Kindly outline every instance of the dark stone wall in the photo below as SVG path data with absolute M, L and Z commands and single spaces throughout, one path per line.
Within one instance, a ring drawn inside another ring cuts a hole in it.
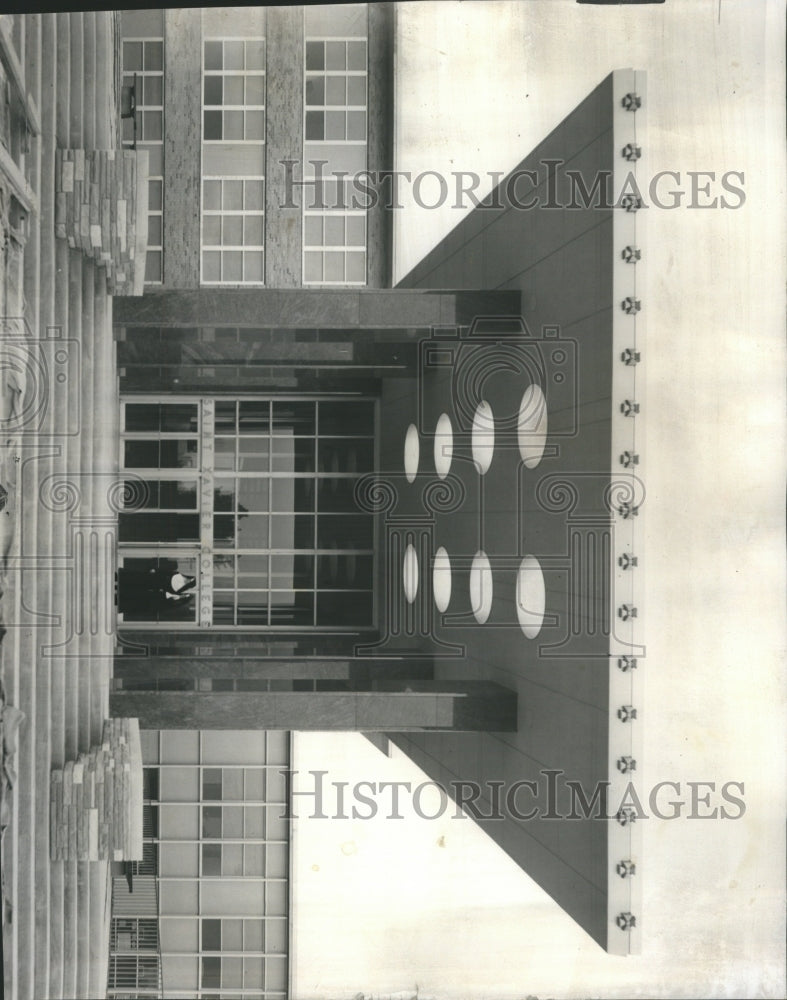
M 164 146 L 165 168 L 164 191 L 164 285 L 171 288 L 197 287 L 199 279 L 200 227 L 201 121 L 201 13 L 199 9 L 169 9 L 165 17 L 165 139 Z
M 149 291 L 143 298 L 119 297 L 114 300 L 114 322 L 116 326 L 129 325 L 185 326 L 204 325 L 227 326 L 338 327 L 350 330 L 366 327 L 421 327 L 468 324 L 475 315 L 499 315 L 519 312 L 520 299 L 517 291 L 487 292 L 464 291 L 432 293 L 420 290 L 264 289 L 201 289 Z
M 604 80 L 515 170 L 532 171 L 536 179 L 523 175 L 515 188 L 505 178 L 483 208 L 476 208 L 403 279 L 398 288 L 446 289 L 477 288 L 518 291 L 530 336 L 523 339 L 543 360 L 543 384 L 549 415 L 549 447 L 539 468 L 516 477 L 501 452 L 485 477 L 485 501 L 493 515 L 484 526 L 484 549 L 499 565 L 490 624 L 497 632 L 443 628 L 439 637 L 463 644 L 463 660 L 436 665 L 436 676 L 472 676 L 515 685 L 519 696 L 519 726 L 514 738 L 491 734 L 393 734 L 391 739 L 436 781 L 471 780 L 532 781 L 541 801 L 522 800 L 521 807 L 540 806 L 541 815 L 525 822 L 514 818 L 482 824 L 491 837 L 602 946 L 616 951 L 625 946 L 610 933 L 609 863 L 611 838 L 621 835 L 619 825 L 595 820 L 560 822 L 543 817 L 548 791 L 544 768 L 562 770 L 553 793 L 563 815 L 571 798 L 565 781 L 576 780 L 587 793 L 610 776 L 610 696 L 609 573 L 610 513 L 603 491 L 611 476 L 613 325 L 621 307 L 613 300 L 613 269 L 620 252 L 614 241 L 614 184 L 628 168 L 615 144 L 614 75 Z M 506 553 L 535 553 L 545 568 L 548 610 L 556 619 L 531 643 L 516 629 L 514 573 L 505 569 Z M 460 559 L 477 544 L 478 514 L 463 507 L 440 536 Z M 569 171 L 577 171 L 590 191 L 597 177 L 609 175 L 610 204 L 591 197 L 591 207 L 570 207 L 574 192 Z M 386 428 L 394 433 L 391 458 L 398 456 L 408 422 L 414 420 L 415 401 L 405 402 L 401 416 L 389 406 Z M 508 384 L 502 374 L 488 396 L 496 414 L 513 412 L 527 379 L 505 399 Z M 452 413 L 448 392 L 435 383 L 427 398 L 426 429 L 431 429 L 441 407 Z M 575 509 L 544 503 L 551 483 L 576 494 Z M 459 576 L 458 594 L 466 594 L 465 576 Z M 533 208 L 519 207 L 514 201 L 537 201 Z M 467 495 L 477 479 L 470 476 Z M 453 447 L 461 454 L 462 439 Z
M 287 288 L 300 286 L 302 278 L 302 215 L 300 207 L 286 208 L 287 202 L 299 205 L 298 198 L 289 200 L 286 185 L 287 172 L 281 160 L 296 161 L 295 176 L 300 178 L 303 147 L 302 136 L 303 114 L 303 14 L 300 7 L 272 7 L 267 10 L 267 92 L 266 159 L 265 281 L 270 287 Z
M 368 9 L 368 133 L 367 161 L 368 171 L 377 174 L 394 168 L 394 80 L 393 61 L 395 4 L 371 3 Z M 393 211 L 381 200 L 367 212 L 367 287 L 387 288 L 392 286 L 392 265 Z

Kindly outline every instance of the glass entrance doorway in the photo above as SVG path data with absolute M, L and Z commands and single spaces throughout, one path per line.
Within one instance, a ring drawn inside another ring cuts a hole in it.
M 355 503 L 356 480 L 374 469 L 375 403 L 370 399 L 205 398 L 172 397 L 165 400 L 135 396 L 121 400 L 121 466 L 124 476 L 124 508 L 119 517 L 118 611 L 123 624 L 158 625 L 169 628 L 320 629 L 370 628 L 373 623 L 373 516 Z

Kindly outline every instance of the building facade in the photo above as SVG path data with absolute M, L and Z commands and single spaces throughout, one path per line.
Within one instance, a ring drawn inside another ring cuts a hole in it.
M 350 176 L 390 168 L 390 26 L 381 7 L 286 10 L 124 13 L 124 48 L 144 73 L 148 42 L 162 80 L 162 152 L 162 248 L 144 298 L 114 300 L 120 399 L 117 642 L 110 710 L 162 735 L 161 754 L 176 731 L 194 746 L 190 766 L 202 768 L 204 734 L 244 729 L 260 742 L 294 729 L 384 733 L 445 788 L 455 779 L 501 780 L 533 790 L 535 814 L 482 825 L 606 950 L 623 955 L 639 948 L 638 832 L 626 807 L 567 826 L 549 821 L 606 782 L 609 803 L 621 802 L 637 764 L 640 628 L 635 596 L 639 507 L 636 368 L 643 340 L 637 196 L 577 204 L 577 174 L 589 193 L 600 175 L 613 187 L 634 171 L 644 137 L 641 74 L 613 73 L 395 289 L 390 285 L 390 219 L 384 208 L 342 208 Z M 214 953 L 206 963 L 198 916 L 182 914 L 185 955 L 162 951 L 165 993 L 168 954 L 205 996 L 216 989 Z M 204 779 L 195 777 L 183 837 L 191 843 L 206 808 Z M 539 199 L 573 210 L 524 212 L 517 198 L 516 178 L 528 177 Z M 257 910 L 248 919 L 266 919 L 267 884 L 250 874 Z M 215 892 L 191 867 L 189 907 Z M 294 193 L 317 195 L 321 205 L 294 201 Z
M 280 287 L 351 285 L 377 287 L 390 285 L 391 219 L 384 207 L 354 196 L 348 177 L 392 169 L 393 10 L 386 4 L 305 7 L 167 9 L 122 11 L 122 85 L 135 90 L 137 115 L 123 119 L 123 143 L 148 150 L 150 156 L 147 282 L 149 289 L 207 286 Z
M 289 736 L 284 732 L 146 731 L 142 739 L 145 765 L 144 860 L 133 865 L 131 892 L 125 877 L 114 877 L 109 996 L 287 997 L 288 976 L 290 831 L 286 805 L 285 770 L 290 766 Z

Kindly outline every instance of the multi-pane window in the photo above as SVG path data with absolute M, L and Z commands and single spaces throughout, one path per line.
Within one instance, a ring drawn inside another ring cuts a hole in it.
M 367 134 L 366 111 L 367 104 L 366 39 L 336 40 L 313 40 L 306 40 L 305 64 L 306 68 L 304 136 L 306 140 L 336 140 L 365 143 Z
M 135 87 L 136 109 L 136 140 L 138 148 L 147 150 L 149 154 L 148 206 L 148 233 L 145 281 L 150 284 L 161 284 L 163 277 L 163 148 L 164 126 L 164 44 L 162 38 L 125 38 L 122 45 L 123 86 Z M 133 145 L 135 122 L 130 118 L 123 118 L 122 144 L 128 149 Z
M 197 622 L 203 627 L 288 628 L 365 628 L 373 624 L 373 516 L 355 496 L 360 478 L 374 469 L 375 421 L 373 401 L 360 399 L 291 400 L 279 397 L 169 402 L 130 400 L 123 405 L 122 466 L 127 472 L 119 521 L 119 606 L 125 622 Z M 145 607 L 155 597 L 155 611 Z
M 262 284 L 264 280 L 264 155 L 266 107 L 265 40 L 261 37 L 251 38 L 205 38 L 203 45 L 202 145 L 202 240 L 201 278 L 203 284 Z
M 215 39 L 204 41 L 203 141 L 207 142 L 227 140 L 265 141 L 265 44 L 263 39 Z
M 373 403 L 341 401 L 276 401 L 218 401 L 215 409 L 215 480 L 213 534 L 213 623 L 231 625 L 307 626 L 358 625 L 372 622 L 372 518 L 355 502 L 354 489 L 359 475 L 373 469 Z
M 264 277 L 264 179 L 260 177 L 227 178 L 205 177 L 202 183 L 202 283 L 262 284 Z
M 366 219 L 364 207 L 352 204 L 353 188 L 347 177 L 366 168 L 367 120 L 367 43 L 365 38 L 307 38 L 305 42 L 304 116 L 304 179 L 315 181 L 305 186 L 303 233 L 303 279 L 305 284 L 364 284 L 366 279 Z
M 308 283 L 364 284 L 366 279 L 366 215 L 364 211 L 333 211 L 324 213 L 310 212 L 304 216 L 304 280 Z
M 158 917 L 165 995 L 175 995 L 176 989 L 167 990 L 167 981 L 177 985 L 177 995 L 209 997 L 223 995 L 284 998 L 287 987 L 288 939 L 289 820 L 285 817 L 286 785 L 281 770 L 289 765 L 289 734 L 279 731 L 238 733 L 216 730 L 202 732 L 179 730 L 143 734 L 143 759 L 147 768 L 158 768 L 160 824 L 153 834 L 158 855 Z

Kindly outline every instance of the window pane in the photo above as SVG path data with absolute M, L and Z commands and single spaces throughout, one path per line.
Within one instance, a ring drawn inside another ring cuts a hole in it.
M 202 957 L 201 961 L 202 965 L 201 970 L 201 984 L 203 988 L 218 988 L 221 984 L 221 966 L 222 960 L 218 957 Z
M 372 523 L 371 516 L 367 514 L 345 515 L 319 514 L 318 519 L 318 548 L 328 548 L 336 546 L 348 549 L 372 549 Z
M 306 111 L 306 124 L 305 135 L 307 140 L 324 140 L 324 116 L 322 111 Z
M 356 402 L 337 402 L 319 402 L 319 424 L 321 436 L 345 435 L 356 436 L 360 433 L 370 435 L 374 434 L 374 410 L 372 401 Z
M 247 951 L 263 951 L 263 935 L 264 921 L 253 919 L 246 919 L 244 922 L 244 946 Z
M 324 78 L 320 76 L 307 77 L 306 80 L 306 97 L 305 101 L 306 105 L 314 105 L 321 106 L 325 103 L 324 99 L 325 95 Z
M 235 447 L 236 443 L 234 438 L 215 438 L 215 466 L 217 470 L 225 470 L 232 471 L 235 467 Z
M 225 957 L 222 961 L 222 986 L 229 988 L 240 988 L 242 984 L 242 959 L 239 957 Z
M 222 139 L 222 112 L 218 111 L 211 111 L 205 110 L 203 116 L 203 123 L 204 137 L 205 141 L 218 140 Z
M 248 180 L 244 182 L 245 192 L 245 208 L 248 210 L 262 210 L 264 206 L 264 189 L 262 181 L 252 180 Z
M 246 77 L 246 94 L 245 103 L 248 105 L 264 105 L 264 86 L 265 78 L 261 75 L 251 75 Z
M 245 42 L 246 66 L 246 70 L 259 69 L 264 69 L 265 66 L 264 41 L 260 40 L 249 40 Z
M 362 76 L 348 77 L 347 84 L 347 103 L 350 105 L 359 105 L 364 106 L 366 103 L 366 79 Z
M 244 67 L 244 45 L 242 41 L 224 41 L 224 69 L 237 69 L 242 70 Z
M 264 812 L 262 807 L 252 806 L 245 806 L 245 836 L 248 838 L 257 838 L 262 839 L 264 835 Z
M 324 273 L 326 281 L 340 282 L 344 281 L 344 254 L 337 252 L 326 252 L 324 255 Z
M 232 110 L 224 112 L 224 127 L 223 136 L 225 140 L 238 140 L 243 139 L 244 135 L 243 128 L 243 111 Z
M 366 257 L 364 252 L 358 253 L 351 252 L 346 254 L 346 278 L 348 282 L 364 282 L 366 278 Z
M 148 215 L 148 247 L 162 246 L 162 217 L 157 215 Z
M 215 427 L 216 433 L 235 433 L 236 423 L 236 402 L 217 401 L 215 412 Z
M 343 76 L 326 76 L 326 105 L 344 105 L 346 102 L 346 78 Z
M 130 513 L 121 512 L 119 516 L 118 539 L 124 542 L 166 542 L 197 541 L 199 537 L 199 518 L 197 514 L 153 513 L 145 511 Z
M 217 180 L 205 180 L 203 183 L 203 208 L 209 210 L 219 210 L 221 207 L 221 181 Z
M 282 402 L 274 401 L 273 406 L 273 434 L 280 434 L 288 431 L 298 436 L 309 435 L 313 436 L 315 432 L 315 404 L 308 402 L 298 402 L 292 401 Z
M 348 111 L 347 116 L 347 140 L 366 140 L 366 113 L 363 111 Z
M 144 44 L 144 66 L 145 70 L 163 70 L 163 43 L 159 41 L 146 41 Z
M 341 473 L 353 473 L 370 470 L 373 465 L 373 440 L 369 438 L 320 438 L 319 445 L 319 468 L 320 472 Z M 338 482 L 334 488 L 338 488 Z
M 304 280 L 308 282 L 322 281 L 322 253 L 314 252 L 307 252 L 304 256 Z
M 346 131 L 346 117 L 344 111 L 328 111 L 325 115 L 325 138 L 329 140 L 343 140 L 347 138 Z
M 148 187 L 148 206 L 150 210 L 161 210 L 163 203 L 163 188 L 162 181 L 158 180 L 149 180 Z
M 259 282 L 263 281 L 263 251 L 245 251 L 243 255 L 244 265 L 244 281 L 249 282 Z
M 356 40 L 347 42 L 348 51 L 347 56 L 347 68 L 350 70 L 366 70 L 366 45 L 365 41 Z
M 125 426 L 128 431 L 159 431 L 159 417 L 160 409 L 159 404 L 149 403 L 125 404 Z
M 123 42 L 123 68 L 126 72 L 142 70 L 142 42 Z
M 163 134 L 163 116 L 161 111 L 143 111 L 142 118 L 142 137 L 144 142 L 156 142 L 162 140 Z
M 317 41 L 309 41 L 306 45 L 306 68 L 309 70 L 321 70 L 325 68 L 324 49 L 324 43 Z
M 124 444 L 124 464 L 126 468 L 159 468 L 159 441 L 126 440 Z
M 365 242 L 365 221 L 363 216 L 347 216 L 346 223 L 346 244 L 350 246 L 363 246 Z
M 266 808 L 266 836 L 268 840 L 286 840 L 288 832 L 288 822 L 284 817 L 284 806 L 270 806 Z
M 238 548 L 257 549 L 263 549 L 268 547 L 268 516 L 261 514 L 251 515 L 243 513 L 238 515 L 237 534 L 237 544 Z
M 205 70 L 220 70 L 222 67 L 222 43 L 219 41 L 206 41 L 204 48 L 204 60 Z
M 262 800 L 264 797 L 264 772 L 262 768 L 246 768 L 244 778 L 245 782 L 246 798 L 249 800 Z
M 161 106 L 163 99 L 163 81 L 161 76 L 149 76 L 144 78 L 144 104 L 150 106 Z
M 217 246 L 221 244 L 221 218 L 218 216 L 203 216 L 203 234 L 202 239 L 203 245 L 210 246 Z
M 218 768 L 203 769 L 202 778 L 202 796 L 203 800 L 221 800 L 222 796 L 222 771 Z
M 226 806 L 222 808 L 223 816 L 223 837 L 233 839 L 239 839 L 243 837 L 243 807 Z
M 266 873 L 268 877 L 283 877 L 287 875 L 287 845 L 283 844 L 269 844 L 266 848 Z
M 327 216 L 325 219 L 325 245 L 332 246 L 339 246 L 344 244 L 344 217 L 340 216 Z
M 243 788 L 243 773 L 242 769 L 228 768 L 224 769 L 222 793 L 223 800 L 228 801 L 242 801 L 244 797 Z
M 240 282 L 242 279 L 242 254 L 237 251 L 223 252 L 222 259 L 223 277 L 223 281 Z
M 268 556 L 262 555 L 243 554 L 238 557 L 238 586 L 243 589 L 251 589 L 265 590 L 268 586 Z
M 239 844 L 224 843 L 222 846 L 222 875 L 234 877 L 242 875 L 242 866 L 243 846 Z
M 304 240 L 306 245 L 321 246 L 323 242 L 323 222 L 322 217 L 318 216 L 305 216 Z
M 243 401 L 239 405 L 239 430 L 241 434 L 257 434 L 268 431 L 270 420 L 269 416 L 270 406 L 269 402 Z
M 221 921 L 217 919 L 203 919 L 201 922 L 202 942 L 201 946 L 204 951 L 221 951 Z
M 346 53 L 345 42 L 341 41 L 329 41 L 325 43 L 325 50 L 326 69 L 331 70 L 341 70 L 345 69 Z
M 245 138 L 248 140 L 257 140 L 262 141 L 264 138 L 264 131 L 265 115 L 263 111 L 252 110 L 245 113 Z
M 264 977 L 264 961 L 262 957 L 243 958 L 244 984 L 246 988 L 262 988 Z
M 202 836 L 206 838 L 220 838 L 222 835 L 222 810 L 220 806 L 203 806 L 202 813 Z
M 239 484 L 238 503 L 244 507 L 246 511 L 267 511 L 269 507 L 269 481 L 260 477 L 253 479 L 240 479 Z
M 224 950 L 233 951 L 237 951 L 242 950 L 242 928 L 243 922 L 239 919 L 226 919 L 223 921 L 222 934 L 222 942 Z M 225 986 L 230 984 L 225 982 Z
M 220 76 L 205 76 L 204 81 L 204 104 L 217 106 L 222 104 L 223 90 L 223 78 Z
M 202 846 L 202 873 L 206 876 L 221 876 L 221 844 L 204 843 Z
M 223 239 L 222 241 L 225 246 L 232 245 L 242 245 L 242 238 L 243 216 L 225 216 L 222 221 L 223 231 Z
M 160 411 L 160 427 L 163 432 L 191 431 L 196 432 L 198 428 L 198 413 L 197 404 L 162 404 Z
M 260 604 L 253 606 L 244 606 L 238 608 L 238 624 L 246 626 L 264 626 L 269 624 L 267 604 Z
M 226 76 L 224 79 L 224 105 L 244 105 L 244 80 L 242 76 Z
M 204 252 L 202 257 L 203 263 L 203 280 L 210 282 L 221 281 L 221 255 L 217 252 Z
M 234 588 L 234 573 L 235 561 L 233 556 L 215 556 L 213 564 L 213 579 L 215 588 Z
M 307 438 L 273 438 L 272 472 L 296 472 L 300 473 L 313 472 L 315 467 L 314 450 L 314 440 Z
M 372 614 L 372 596 L 370 592 L 362 591 L 332 593 L 328 591 L 317 593 L 317 625 L 332 626 L 359 627 L 371 624 Z

